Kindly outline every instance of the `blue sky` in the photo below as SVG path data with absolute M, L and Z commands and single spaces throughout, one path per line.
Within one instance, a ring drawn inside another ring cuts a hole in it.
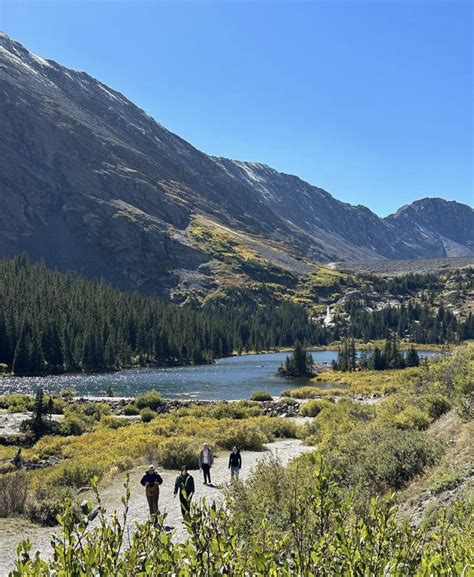
M 403 205 L 424 196 L 439 196 L 473 205 L 473 3 L 469 1 L 387 0 L 280 1 L 262 0 L 166 1 L 0 0 L 0 28 L 34 52 L 70 67 L 86 71 L 126 95 L 164 125 L 207 153 L 239 159 L 264 162 L 279 170 L 299 176 L 347 202 L 366 205 L 383 216 Z

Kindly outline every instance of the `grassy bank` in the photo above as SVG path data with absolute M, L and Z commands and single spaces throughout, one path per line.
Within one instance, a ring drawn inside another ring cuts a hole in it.
M 0 446 L 0 458 L 4 472 L 0 476 L 0 502 L 8 503 L 15 499 L 16 487 L 28 479 L 26 494 L 21 493 L 15 506 L 6 505 L 0 515 L 27 514 L 34 520 L 45 523 L 53 523 L 61 499 L 66 495 L 72 495 L 80 488 L 89 484 L 91 477 L 106 479 L 139 463 L 153 462 L 163 468 L 178 469 L 184 464 L 197 469 L 198 455 L 204 441 L 209 443 L 218 451 L 229 451 L 235 444 L 243 450 L 263 450 L 263 444 L 279 438 L 296 437 L 298 427 L 290 420 L 263 416 L 258 403 L 243 401 L 230 404 L 216 403 L 210 405 L 183 407 L 168 414 L 158 415 L 153 409 L 160 400 L 156 394 L 145 394 L 123 410 L 131 407 L 142 416 L 139 423 L 111 414 L 110 408 L 102 403 L 74 403 L 64 408 L 65 415 L 57 434 L 44 436 L 31 447 L 23 449 L 23 458 L 30 463 L 49 461 L 53 465 L 37 470 L 16 472 L 10 461 L 17 449 L 13 446 Z

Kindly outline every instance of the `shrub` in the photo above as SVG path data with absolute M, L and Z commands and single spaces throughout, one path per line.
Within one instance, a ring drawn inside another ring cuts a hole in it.
M 306 387 L 302 387 L 298 389 L 290 389 L 282 392 L 282 396 L 293 398 L 302 399 L 310 399 L 321 396 L 321 389 L 314 387 L 308 386 Z
M 11 394 L 7 395 L 0 396 L 0 409 L 6 409 L 9 413 L 24 412 L 29 412 L 33 410 L 34 401 L 33 397 L 29 395 L 19 394 Z
M 289 397 L 295 399 L 319 399 L 322 397 L 337 397 L 349 395 L 347 394 L 351 392 L 351 389 L 347 387 L 345 388 L 329 388 L 325 389 L 312 386 L 307 386 L 297 389 L 290 389 L 282 392 L 282 396 Z
M 261 431 L 265 434 L 267 443 L 276 439 L 289 438 L 297 438 L 297 427 L 295 422 L 290 419 L 279 417 L 260 417 L 256 422 Z
M 111 413 L 111 409 L 107 403 L 95 402 L 88 402 L 84 403 L 80 403 L 74 406 L 74 410 L 80 412 L 96 421 L 100 421 L 100 420 L 104 415 L 108 415 Z
M 181 407 L 174 413 L 181 417 L 186 416 L 200 418 L 225 419 L 243 419 L 257 416 L 262 413 L 261 407 L 254 401 L 243 400 L 235 402 L 217 402 L 204 405 L 190 405 L 186 407 Z
M 358 496 L 362 500 L 369 494 L 380 494 L 389 490 L 400 490 L 413 478 L 423 472 L 425 468 L 434 464 L 441 454 L 442 446 L 438 440 L 418 430 L 401 430 L 394 427 L 372 424 L 365 428 L 359 428 L 347 432 L 343 437 L 338 439 L 338 446 L 328 452 L 328 459 L 332 466 L 340 472 L 344 486 L 358 487 Z
M 317 473 L 305 483 L 286 483 L 281 481 L 285 472 L 271 468 L 262 475 L 261 491 L 254 491 L 255 484 L 235 484 L 233 490 L 237 492 L 236 509 L 229 524 L 229 509 L 204 503 L 193 509 L 192 521 L 186 521 L 187 541 L 177 544 L 169 532 L 164 530 L 164 518 L 158 514 L 157 527 L 148 522 L 136 525 L 131 535 L 123 528 L 130 525 L 128 484 L 119 516 L 123 521 L 119 523 L 102 508 L 96 509 L 91 501 L 82 503 L 80 510 L 74 508 L 70 500 L 66 500 L 61 515 L 61 537 L 52 541 L 52 555 L 33 554 L 31 543 L 25 541 L 18 546 L 16 563 L 12 573 L 15 577 L 35 577 L 39 575 L 76 575 L 85 568 L 92 575 L 113 575 L 119 577 L 147 574 L 164 575 L 222 575 L 224 570 L 229 575 L 399 575 L 407 576 L 436 575 L 468 575 L 472 559 L 472 506 L 452 507 L 450 514 L 452 522 L 441 512 L 432 531 L 396 522 L 398 511 L 393 498 L 371 499 L 366 516 L 358 516 L 349 499 L 342 499 L 329 477 Z M 299 505 L 288 510 L 297 492 Z M 238 512 L 245 516 L 239 520 Z
M 145 423 L 147 423 L 154 419 L 157 415 L 155 411 L 148 407 L 144 407 L 140 412 L 140 414 L 141 420 Z
M 101 426 L 113 429 L 117 429 L 121 427 L 125 427 L 130 425 L 131 423 L 126 419 L 111 415 L 106 415 L 101 419 L 100 424 Z
M 185 465 L 190 469 L 197 469 L 199 466 L 199 445 L 193 437 L 179 437 L 177 438 L 170 438 L 161 443 L 159 449 L 159 462 L 164 468 L 171 469 L 178 469 Z
M 441 394 L 435 394 L 427 397 L 428 412 L 432 420 L 436 420 L 446 413 L 451 409 L 451 404 L 448 398 Z
M 0 517 L 8 517 L 16 514 L 20 514 L 24 512 L 25 505 L 27 497 L 28 485 L 26 472 L 22 471 L 17 471 L 12 473 L 7 473 L 0 476 Z
M 70 414 L 65 417 L 61 423 L 60 428 L 61 434 L 65 436 L 80 435 L 84 433 L 87 429 L 87 424 L 81 416 L 74 414 Z
M 406 408 L 393 418 L 393 421 L 396 427 L 400 429 L 408 429 L 425 430 L 429 427 L 431 420 L 428 414 L 419 408 L 414 406 L 409 406 Z
M 53 526 L 57 524 L 57 517 L 60 513 L 62 508 L 62 504 L 65 498 L 69 496 L 70 492 L 68 488 L 54 489 L 50 489 L 40 488 L 35 491 L 34 497 L 28 500 L 26 508 L 26 514 L 32 522 L 45 526 Z
M 138 396 L 135 400 L 135 405 L 140 409 L 149 408 L 155 411 L 160 407 L 164 405 L 165 403 L 158 391 L 154 390 L 154 389 L 149 391 Z
M 76 391 L 73 389 L 69 388 L 65 388 L 60 391 L 60 397 L 66 400 L 72 400 L 76 394 Z
M 252 393 L 251 397 L 250 397 L 252 401 L 260 401 L 258 402 L 267 401 L 272 401 L 273 399 L 272 395 L 267 391 L 263 390 L 260 390 L 253 393 Z
M 68 487 L 81 488 L 89 485 L 92 478 L 96 476 L 101 478 L 104 472 L 104 462 L 100 462 L 95 459 L 88 459 L 90 460 L 68 461 L 59 465 L 52 470 L 49 476 L 48 483 L 48 487 Z
M 140 453 L 144 459 L 146 463 L 154 463 L 159 461 L 160 452 L 160 448 L 157 442 L 146 442 L 141 446 Z
M 300 413 L 301 416 L 312 417 L 316 417 L 324 408 L 331 407 L 331 402 L 324 400 L 311 400 L 306 402 L 301 406 Z
M 141 413 L 140 412 L 137 406 L 133 403 L 128 403 L 123 409 L 123 414 L 127 416 L 137 416 Z
M 243 422 L 230 425 L 232 426 L 227 425 L 218 432 L 216 439 L 217 444 L 222 447 L 230 450 L 233 446 L 237 446 L 244 450 L 251 450 L 260 451 L 264 449 L 264 443 L 268 441 L 268 439 L 256 424 Z
M 443 471 L 437 472 L 432 476 L 430 485 L 432 490 L 434 494 L 438 494 L 454 489 L 460 485 L 464 477 L 463 471 L 455 470 L 453 471 Z

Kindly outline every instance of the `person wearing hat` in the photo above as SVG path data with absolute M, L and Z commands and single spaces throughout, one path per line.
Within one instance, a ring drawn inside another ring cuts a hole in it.
M 163 481 L 162 478 L 155 469 L 153 465 L 150 465 L 140 482 L 145 487 L 145 491 L 149 507 L 150 514 L 153 518 L 156 524 L 156 518 L 158 511 L 158 502 L 160 489 L 159 488 Z
M 182 466 L 180 475 L 176 478 L 174 490 L 174 497 L 179 493 L 179 496 L 182 514 L 184 519 L 189 518 L 191 502 L 195 489 L 194 479 L 188 472 L 186 465 Z

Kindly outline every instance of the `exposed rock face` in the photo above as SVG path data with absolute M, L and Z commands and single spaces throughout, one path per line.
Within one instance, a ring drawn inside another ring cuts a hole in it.
M 474 212 L 471 208 L 456 202 L 443 200 L 438 198 L 426 198 L 401 208 L 393 215 L 387 217 L 386 221 L 397 230 L 405 245 L 409 245 L 416 253 L 418 257 L 423 258 L 423 250 L 428 250 L 430 255 L 436 257 L 442 256 L 457 257 L 474 255 Z
M 103 277 L 121 287 L 165 294 L 181 279 L 211 258 L 196 246 L 187 230 L 192 217 L 199 214 L 294 256 L 304 256 L 325 262 L 330 261 L 444 256 L 474 254 L 473 210 L 468 206 L 429 198 L 402 209 L 384 220 L 364 207 L 345 204 L 294 176 L 282 174 L 262 164 L 246 163 L 207 156 L 164 128 L 126 98 L 85 73 L 73 71 L 35 55 L 0 32 L 0 203 L 0 256 L 13 255 L 25 250 L 34 258 L 44 258 L 48 265 L 97 277 Z

